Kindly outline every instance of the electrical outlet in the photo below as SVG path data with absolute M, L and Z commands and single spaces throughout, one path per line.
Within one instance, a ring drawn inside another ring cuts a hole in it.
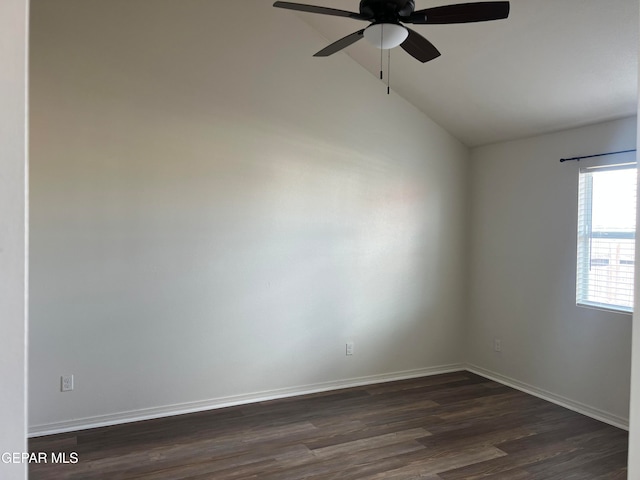
M 347 342 L 346 345 L 346 355 L 348 356 L 352 356 L 354 353 L 354 342 Z
M 494 351 L 497 352 L 501 352 L 501 339 L 497 338 L 494 338 Z
M 74 389 L 74 376 L 72 375 L 63 375 L 65 376 L 61 376 L 61 390 L 62 392 L 75 390 Z

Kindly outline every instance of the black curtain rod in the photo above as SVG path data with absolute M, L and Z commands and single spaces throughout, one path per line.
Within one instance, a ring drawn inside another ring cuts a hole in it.
M 566 158 L 560 159 L 561 164 L 562 163 L 568 161 L 579 161 L 582 159 L 597 157 L 611 155 L 634 152 L 636 151 L 636 149 L 632 149 L 630 150 L 618 151 L 614 152 L 604 153 L 591 155 L 574 157 L 570 158 Z

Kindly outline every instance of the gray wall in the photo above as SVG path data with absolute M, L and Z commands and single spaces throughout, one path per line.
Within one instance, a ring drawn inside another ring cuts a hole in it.
M 294 15 L 262 1 L 159 0 L 152 2 L 121 0 L 38 0 L 33 2 L 31 49 L 31 239 L 30 424 L 34 432 L 115 421 L 273 395 L 425 372 L 461 364 L 464 303 L 467 148 L 395 94 L 387 97 L 383 84 L 342 54 L 326 60 L 311 55 L 327 42 Z M 60 393 L 60 375 L 75 374 L 76 391 Z M 345 357 L 345 341 L 355 341 L 355 356 Z
M 636 119 L 630 118 L 538 137 L 478 148 L 472 152 L 471 183 L 471 257 L 468 338 L 468 362 L 484 371 L 502 376 L 583 406 L 592 413 L 619 424 L 624 424 L 628 421 L 631 342 L 631 316 L 575 306 L 576 234 L 578 171 L 587 161 L 559 163 L 560 158 L 636 148 Z M 502 352 L 493 352 L 493 338 L 501 338 Z
M 0 397 L 0 454 L 7 452 L 25 452 L 27 416 L 26 401 L 26 273 L 25 269 L 26 249 L 26 146 L 27 142 L 26 105 L 27 20 L 28 4 L 27 0 L 4 0 L 0 5 L 0 61 L 2 68 L 0 84 L 0 328 L 0 377 L 4 383 Z M 0 463 L 0 478 L 10 480 L 26 479 L 27 475 L 26 464 Z
M 633 353 L 632 357 L 631 378 L 630 432 L 629 437 L 628 478 L 632 479 L 640 476 L 640 329 L 638 326 L 640 315 L 636 307 L 633 318 L 635 326 L 632 333 L 632 347 Z M 636 306 L 640 297 L 640 269 L 635 268 L 635 292 Z M 636 256 L 640 257 L 640 244 L 636 240 Z M 640 134 L 639 132 L 636 145 L 640 145 Z M 640 218 L 640 208 L 637 208 L 637 219 Z M 640 205 L 640 196 L 637 197 L 638 203 Z M 640 61 L 639 63 L 639 80 L 640 78 Z M 637 220 L 637 224 L 640 224 L 640 220 Z M 640 131 L 640 124 L 637 129 Z

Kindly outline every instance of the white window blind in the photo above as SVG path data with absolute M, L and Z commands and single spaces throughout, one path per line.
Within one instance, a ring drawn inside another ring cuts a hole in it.
M 582 305 L 631 312 L 633 308 L 635 253 L 636 197 L 637 169 L 635 163 L 613 166 L 584 168 L 579 171 L 578 223 L 577 286 L 577 304 Z

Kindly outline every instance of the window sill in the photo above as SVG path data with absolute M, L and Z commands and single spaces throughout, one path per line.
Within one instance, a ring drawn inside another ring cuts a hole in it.
M 633 315 L 633 309 L 629 307 L 615 306 L 605 304 L 593 303 L 583 302 L 585 303 L 576 303 L 576 306 L 586 308 L 620 314 L 627 315 Z

